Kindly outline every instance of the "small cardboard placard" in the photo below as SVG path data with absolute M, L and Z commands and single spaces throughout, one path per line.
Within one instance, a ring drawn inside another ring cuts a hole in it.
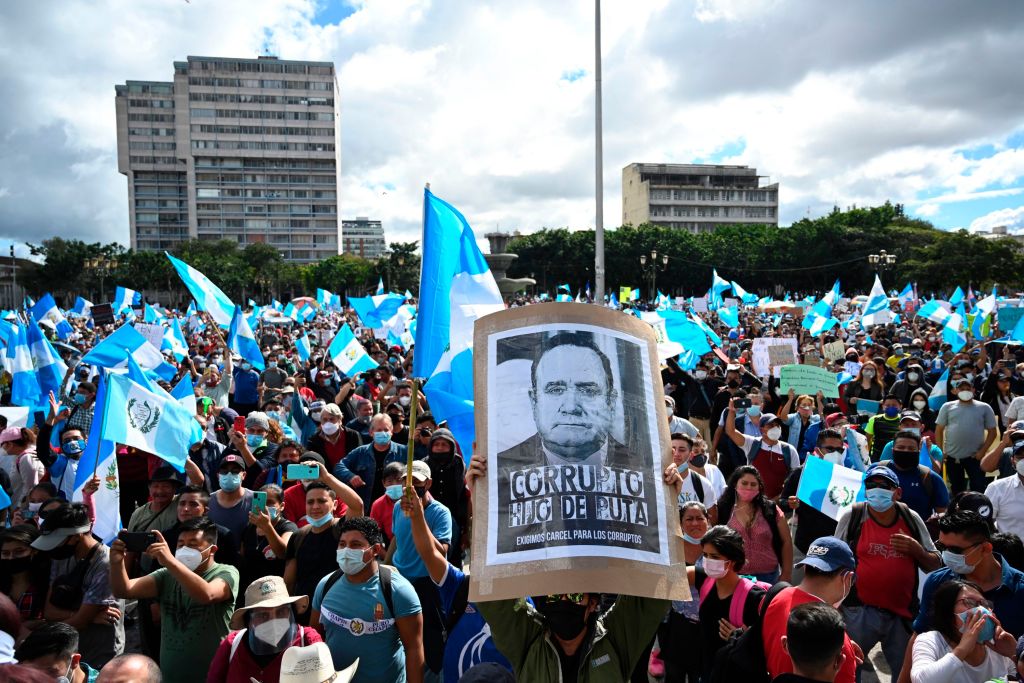
M 828 361 L 833 362 L 837 360 L 845 358 L 846 348 L 842 341 L 835 341 L 824 345 L 823 350 L 824 356 Z
M 147 341 L 159 351 L 161 349 L 164 333 L 164 328 L 158 324 L 137 322 L 132 325 Z
M 785 365 L 797 363 L 797 339 L 792 337 L 758 337 L 753 340 L 752 355 L 752 363 L 755 374 L 762 378 L 771 375 L 779 377 L 780 368 Z
M 567 592 L 601 592 L 689 600 L 675 492 L 662 482 L 671 455 L 655 333 L 645 321 L 603 307 L 572 303 L 551 303 L 509 309 L 477 319 L 474 330 L 474 364 L 476 452 L 487 460 L 487 476 L 475 481 L 470 600 L 478 601 Z
M 835 373 L 825 369 L 808 365 L 786 365 L 781 368 L 781 373 L 779 387 L 779 394 L 787 393 L 791 388 L 799 395 L 804 394 L 814 396 L 820 390 L 825 398 L 838 398 L 839 394 Z
M 113 324 L 115 320 L 111 303 L 105 304 L 97 304 L 92 306 L 90 310 L 94 325 L 99 326 Z

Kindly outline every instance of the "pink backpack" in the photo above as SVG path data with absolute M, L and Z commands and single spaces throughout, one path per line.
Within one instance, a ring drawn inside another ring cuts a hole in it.
M 743 613 L 746 599 L 751 589 L 756 586 L 767 591 L 772 585 L 761 581 L 752 581 L 742 576 L 731 597 L 728 620 L 735 626 L 751 626 L 743 622 Z M 700 600 L 698 604 L 702 604 L 707 596 L 715 585 L 715 581 L 708 576 L 701 586 L 699 594 Z

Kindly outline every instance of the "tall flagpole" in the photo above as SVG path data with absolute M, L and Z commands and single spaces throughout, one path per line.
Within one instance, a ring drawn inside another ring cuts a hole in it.
M 602 66 L 601 43 L 601 0 L 595 0 L 595 144 L 595 196 L 596 200 L 595 227 L 595 284 L 594 301 L 603 305 L 605 286 L 605 265 L 603 211 L 603 153 L 602 108 Z

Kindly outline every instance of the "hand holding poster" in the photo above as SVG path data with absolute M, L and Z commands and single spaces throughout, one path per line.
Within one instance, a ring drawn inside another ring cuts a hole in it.
M 487 458 L 487 481 L 478 480 L 473 493 L 476 518 L 472 548 L 471 600 L 490 600 L 553 592 L 609 592 L 678 599 L 688 597 L 679 541 L 675 494 L 663 484 L 663 469 L 671 462 L 655 339 L 652 327 L 635 318 L 599 307 L 563 303 L 510 309 L 481 318 L 475 328 L 477 456 Z
M 823 368 L 807 365 L 788 365 L 781 368 L 779 390 L 780 394 L 788 392 L 791 387 L 798 394 L 805 394 L 813 396 L 820 390 L 825 398 L 838 398 L 839 394 L 835 373 Z

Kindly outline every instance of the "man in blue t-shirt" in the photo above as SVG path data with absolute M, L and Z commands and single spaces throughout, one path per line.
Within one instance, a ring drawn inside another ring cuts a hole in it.
M 337 523 L 341 532 L 337 552 L 337 559 L 342 574 L 332 573 L 322 579 L 314 592 L 310 625 L 321 631 L 332 655 L 334 666 L 339 670 L 349 666 L 358 658 L 361 662 L 352 683 L 419 683 L 423 681 L 424 659 L 420 605 L 415 590 L 398 572 L 378 564 L 377 558 L 383 551 L 383 539 L 379 526 L 369 517 L 343 518 Z
M 243 360 L 233 371 L 233 389 L 230 404 L 240 415 L 245 416 L 250 412 L 257 410 L 259 401 L 258 387 L 260 374 L 252 368 L 251 363 Z
M 416 551 L 439 594 L 444 621 L 449 625 L 448 637 L 443 650 L 443 681 L 458 681 L 468 669 L 483 662 L 494 662 L 511 671 L 511 664 L 497 649 L 491 637 L 490 628 L 473 604 L 468 602 L 468 576 L 447 561 L 446 555 L 441 549 L 442 545 L 431 533 L 426 513 L 430 506 L 412 490 L 407 488 L 396 509 L 396 518 L 401 515 L 407 522 Z
M 427 666 L 433 673 L 440 673 L 442 666 L 446 627 L 445 612 L 441 603 L 437 589 L 416 547 L 412 536 L 411 521 L 397 503 L 393 509 L 392 540 L 388 555 L 398 569 L 412 584 L 419 598 L 422 610 L 423 628 L 423 640 Z M 430 495 L 431 475 L 429 467 L 425 461 L 414 461 L 411 474 L 414 494 L 422 501 L 423 517 L 440 551 L 446 554 L 451 540 L 452 522 L 450 511 Z
M 898 432 L 892 442 L 891 463 L 884 460 L 897 475 L 902 492 L 900 501 L 906 504 L 920 516 L 922 520 L 928 520 L 934 513 L 944 513 L 949 504 L 949 492 L 942 478 L 929 467 L 920 463 L 921 437 L 913 431 L 903 430 Z

